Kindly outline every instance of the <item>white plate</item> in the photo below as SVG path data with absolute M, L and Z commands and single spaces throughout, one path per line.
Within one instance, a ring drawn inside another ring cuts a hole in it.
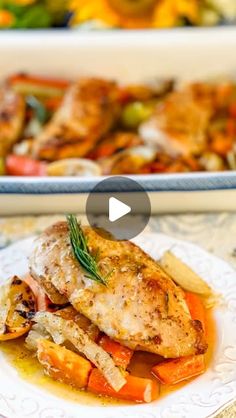
M 236 273 L 228 264 L 194 245 L 160 234 L 144 233 L 137 237 L 134 241 L 155 258 L 159 258 L 163 252 L 171 248 L 174 253 L 188 264 L 208 282 L 216 292 L 222 293 L 224 300 L 223 304 L 216 309 L 214 314 L 217 327 L 217 341 L 212 363 L 206 373 L 185 386 L 160 400 L 148 405 L 93 407 L 89 406 L 83 406 L 61 399 L 38 387 L 31 385 L 19 377 L 15 369 L 4 359 L 4 355 L 0 354 L 0 413 L 12 418 L 87 418 L 94 415 L 98 418 L 205 418 L 236 397 Z M 5 279 L 14 274 L 22 275 L 27 272 L 27 258 L 31 249 L 33 237 L 12 245 L 0 252 L 0 277 Z

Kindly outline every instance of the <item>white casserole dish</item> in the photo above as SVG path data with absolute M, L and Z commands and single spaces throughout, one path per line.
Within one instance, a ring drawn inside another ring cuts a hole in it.
M 116 79 L 121 82 L 137 82 L 150 80 L 154 77 L 174 77 L 182 81 L 226 75 L 233 77 L 236 75 L 236 29 L 231 26 L 213 29 L 179 29 L 168 31 L 129 31 L 80 32 L 70 31 L 10 32 L 0 33 L 0 54 L 1 60 L 0 77 L 2 78 L 16 71 L 25 71 L 39 74 L 75 78 L 81 75 L 92 75 Z M 153 213 L 160 212 L 227 210 L 236 210 L 236 172 L 214 174 L 202 173 L 187 174 L 134 176 L 150 193 Z M 101 178 L 86 179 L 82 178 L 52 178 L 42 179 L 0 177 L 0 214 L 17 214 L 74 211 L 84 211 L 86 195 Z

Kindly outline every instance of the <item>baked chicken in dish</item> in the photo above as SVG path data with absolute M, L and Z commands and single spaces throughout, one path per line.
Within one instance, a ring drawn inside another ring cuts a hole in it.
M 33 154 L 35 157 L 51 161 L 72 157 L 84 157 L 107 132 L 112 128 L 119 114 L 119 105 L 117 100 L 118 90 L 116 83 L 93 78 L 89 79 L 83 78 L 71 86 L 66 93 L 61 105 L 55 113 L 52 119 L 35 139 L 33 146 Z

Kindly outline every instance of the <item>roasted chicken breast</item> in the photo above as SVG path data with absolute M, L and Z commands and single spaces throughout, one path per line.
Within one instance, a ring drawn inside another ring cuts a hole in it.
M 52 119 L 35 140 L 33 146 L 33 153 L 35 157 L 51 161 L 65 158 L 76 157 L 83 157 L 92 149 L 99 139 L 111 129 L 119 114 L 118 93 L 118 88 L 116 83 L 99 79 L 91 78 L 87 79 L 85 78 L 80 80 L 69 88 L 65 96 L 62 104 Z
M 11 149 L 14 144 L 18 140 L 20 135 L 23 128 L 24 119 L 25 115 L 25 103 L 23 97 L 17 93 L 7 86 L 0 87 L 0 157 L 4 157 Z
M 158 354 L 167 358 L 172 358 L 206 352 L 207 347 L 200 321 L 192 321 L 185 301 L 183 292 L 150 256 L 145 253 L 136 245 L 128 241 L 111 241 L 103 239 L 91 227 L 84 227 L 83 230 L 88 242 L 89 251 L 95 255 L 99 252 L 99 265 L 100 273 L 104 276 L 111 272 L 108 278 L 107 286 L 97 283 L 86 277 L 86 273 L 74 256 L 71 246 L 67 223 L 63 222 L 56 224 L 49 228 L 36 240 L 30 259 L 30 271 L 32 275 L 45 289 L 52 301 L 64 303 L 66 299 L 70 301 L 74 308 L 89 319 L 102 331 L 112 338 L 133 349 L 147 351 Z
M 147 121 L 142 124 L 139 132 L 145 143 L 155 145 L 161 150 L 169 155 L 174 156 L 182 155 L 186 156 L 191 155 L 197 155 L 205 150 L 207 142 L 207 129 L 212 113 L 211 107 L 207 101 L 200 100 L 190 88 L 182 90 L 173 92 L 167 96 L 164 100 L 157 105 L 154 115 Z

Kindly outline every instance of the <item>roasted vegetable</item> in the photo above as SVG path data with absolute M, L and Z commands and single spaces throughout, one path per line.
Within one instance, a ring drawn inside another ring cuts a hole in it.
M 186 292 L 185 295 L 186 302 L 188 306 L 190 313 L 192 319 L 195 320 L 200 321 L 203 329 L 205 332 L 206 327 L 205 320 L 205 311 L 204 306 L 199 296 L 195 294 L 190 292 Z
M 79 352 L 84 354 L 96 367 L 98 367 L 115 391 L 119 391 L 124 386 L 126 382 L 125 378 L 110 356 L 102 348 L 92 341 L 84 331 L 73 321 L 61 318 L 54 314 L 47 312 L 43 313 L 37 313 L 35 317 L 35 321 L 45 328 L 52 336 L 55 342 L 61 344 L 65 341 L 70 341 Z
M 52 98 L 57 97 L 61 98 L 64 95 L 65 91 L 69 86 L 69 82 L 66 80 L 55 79 L 37 76 L 29 75 L 25 73 L 20 73 L 12 75 L 8 78 L 8 82 L 14 90 L 26 96 L 30 95 L 42 98 Z
M 126 377 L 127 383 L 117 392 L 112 388 L 98 369 L 93 369 L 90 375 L 88 386 L 88 389 L 92 392 L 100 395 L 109 396 L 117 398 L 131 401 L 139 403 L 149 403 L 157 399 L 159 394 L 159 390 L 158 385 L 154 380 L 148 379 L 127 375 Z
M 89 376 L 92 370 L 92 366 L 90 362 L 79 355 L 75 353 L 48 340 L 44 339 L 38 341 L 38 347 L 37 356 L 39 361 L 43 366 L 46 374 L 50 376 L 54 379 L 68 384 L 77 388 L 84 388 L 88 385 Z
M 121 118 L 123 126 L 127 128 L 136 128 L 143 122 L 150 117 L 153 112 L 153 108 L 149 105 L 142 102 L 134 102 L 129 104 L 128 104 L 124 107 Z
M 2 287 L 2 292 L 4 293 L 4 297 L 5 303 L 1 302 L 1 326 L 0 341 L 3 341 L 17 338 L 23 335 L 28 332 L 31 326 L 31 319 L 34 315 L 36 311 L 36 303 L 34 295 L 32 291 L 28 285 L 23 281 L 16 276 L 15 276 L 7 286 L 7 288 Z M 4 319 L 5 323 L 3 324 L 2 318 Z
M 157 366 L 153 367 L 152 371 L 155 376 L 162 382 L 160 383 L 171 385 L 176 384 L 184 380 L 189 379 L 201 374 L 205 371 L 205 364 L 204 355 L 195 355 L 197 356 L 183 357 L 178 359 L 168 360 L 158 364 Z
M 130 362 L 133 355 L 133 350 L 123 346 L 117 342 L 110 339 L 108 336 L 105 335 L 100 339 L 99 344 L 105 351 L 111 355 L 116 365 L 121 367 L 125 370 L 127 368 Z
M 16 155 L 10 154 L 6 159 L 6 172 L 8 175 L 17 176 L 42 176 L 46 175 L 46 163 L 21 155 Z
M 55 315 L 67 320 L 71 320 L 75 322 L 79 327 L 83 329 L 84 332 L 88 335 L 91 340 L 96 341 L 98 340 L 99 334 L 99 330 L 96 325 L 95 325 L 87 318 L 83 315 L 81 314 L 77 311 L 70 305 L 70 306 L 60 309 L 55 312 Z M 107 350 L 103 347 L 106 352 Z
M 101 176 L 101 169 L 99 165 L 89 159 L 71 158 L 69 159 L 64 159 L 54 162 L 48 164 L 47 169 L 47 176 L 80 176 L 84 177 L 95 176 Z
M 201 278 L 189 267 L 178 258 L 171 252 L 167 251 L 161 258 L 160 263 L 162 267 L 172 278 L 175 282 L 185 290 L 206 296 L 210 296 L 212 292 L 211 289 L 205 281 Z

